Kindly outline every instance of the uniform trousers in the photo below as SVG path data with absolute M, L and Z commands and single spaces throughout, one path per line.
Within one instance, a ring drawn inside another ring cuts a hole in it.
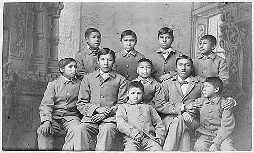
M 136 151 L 140 149 L 142 149 L 146 151 L 161 151 L 162 149 L 162 147 L 157 143 L 149 138 L 146 137 L 140 142 L 133 140 L 133 139 L 126 136 L 124 136 L 124 144 L 125 146 L 124 151 Z
M 183 116 L 179 116 L 173 120 L 168 129 L 168 134 L 167 134 L 165 142 L 163 148 L 164 151 L 190 151 L 192 150 L 191 143 L 192 145 L 192 140 L 195 134 L 195 129 L 198 128 L 199 124 L 199 121 L 195 119 L 194 118 L 192 123 L 186 122 L 184 121 Z
M 63 128 L 66 133 L 65 140 L 64 146 L 63 144 L 62 150 L 74 150 L 74 134 L 76 129 L 79 125 L 80 124 L 80 120 L 78 119 L 73 119 L 69 121 L 68 121 L 64 119 L 53 119 L 52 122 L 52 130 L 53 134 L 51 135 L 46 135 L 46 136 L 41 133 L 41 126 L 39 127 L 37 131 L 38 137 L 38 146 L 39 150 L 53 150 L 53 147 L 54 135 L 58 134 Z
M 209 149 L 213 142 L 211 141 L 213 141 L 215 137 L 213 136 L 202 134 L 200 136 L 195 143 L 194 148 L 195 151 L 209 151 Z M 227 138 L 221 143 L 220 147 L 220 151 L 235 151 L 235 150 L 233 146 L 233 140 L 232 136 L 231 136 Z
M 77 129 L 75 135 L 75 150 L 89 151 L 89 144 L 93 142 L 93 141 L 97 141 L 95 149 L 97 151 L 110 151 L 114 142 L 116 135 L 118 132 L 117 128 L 115 123 L 108 123 L 104 122 L 100 124 L 92 123 L 81 123 Z M 97 136 L 97 140 L 95 140 L 96 138 Z

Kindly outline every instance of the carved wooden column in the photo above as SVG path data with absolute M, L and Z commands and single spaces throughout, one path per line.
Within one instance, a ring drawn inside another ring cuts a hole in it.
M 51 24 L 51 28 L 49 41 L 50 45 L 50 57 L 48 65 L 48 69 L 49 73 L 57 73 L 59 72 L 58 67 L 58 45 L 60 40 L 59 39 L 59 19 L 61 11 L 62 10 L 64 6 L 62 2 L 51 2 L 53 3 L 48 3 L 49 9 L 50 7 Z
M 252 89 L 252 45 L 251 47 L 252 39 L 252 3 L 220 3 L 219 8 L 223 14 L 222 19 L 223 23 L 221 26 L 221 31 L 222 33 L 221 38 L 220 45 L 226 52 L 226 57 L 229 62 L 229 69 L 230 83 L 225 91 L 226 91 L 225 95 L 231 96 L 237 100 L 238 105 L 234 109 L 234 113 L 236 120 L 236 125 L 234 135 L 234 143 L 237 150 L 251 150 L 251 135 L 252 130 L 251 124 L 252 120 L 251 117 L 252 112 L 251 107 L 252 103 L 251 99 Z
M 33 52 L 31 56 L 32 59 L 33 69 L 34 70 L 38 72 L 45 72 L 47 71 L 48 55 L 47 44 L 45 36 L 46 36 L 46 27 L 47 25 L 43 22 L 46 22 L 46 20 L 44 16 L 45 14 L 46 9 L 45 8 L 45 3 L 41 2 L 37 3 L 34 3 L 34 31 L 33 44 L 34 44 L 33 48 Z

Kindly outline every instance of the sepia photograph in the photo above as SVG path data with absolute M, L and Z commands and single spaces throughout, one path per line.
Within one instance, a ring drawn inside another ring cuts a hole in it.
M 101 1 L 78 0 L 62 1 L 14 1 L 4 0 L 1 4 L 1 27 L 2 33 L 0 45 L 2 50 L 1 80 L 1 120 L 2 152 L 13 151 L 17 152 L 32 151 L 92 151 L 109 151 L 120 152 L 124 151 L 189 152 L 213 152 L 217 151 L 238 152 L 253 152 L 252 114 L 253 110 L 252 81 L 253 68 L 252 57 L 252 33 L 253 5 L 252 1 L 216 1 L 212 2 L 202 1 L 145 0 Z

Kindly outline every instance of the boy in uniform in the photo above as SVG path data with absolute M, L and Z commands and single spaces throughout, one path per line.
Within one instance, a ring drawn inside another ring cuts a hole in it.
M 204 97 L 196 99 L 194 103 L 198 104 L 192 106 L 197 106 L 196 108 L 200 110 L 200 127 L 196 131 L 199 137 L 195 143 L 194 150 L 197 151 L 219 151 L 217 150 L 226 151 L 234 151 L 232 134 L 235 126 L 235 120 L 231 109 L 227 110 L 223 109 L 223 104 L 228 100 L 220 95 L 223 87 L 223 81 L 217 77 L 208 77 L 204 82 L 203 93 Z
M 97 141 L 95 151 L 108 151 L 112 149 L 112 145 L 114 142 L 116 135 L 118 131 L 116 125 L 116 121 L 115 116 L 118 104 L 122 103 L 126 96 L 126 85 L 127 83 L 126 78 L 114 71 L 112 68 L 115 61 L 115 53 L 108 48 L 104 48 L 99 50 L 98 55 L 98 59 L 99 69 L 89 74 L 84 76 L 80 86 L 80 90 L 78 98 L 77 107 L 83 116 L 80 126 L 77 128 L 76 133 L 75 143 L 77 150 L 81 150 L 85 151 L 89 150 L 89 142 L 97 136 Z
M 142 83 L 138 81 L 134 81 L 129 83 L 128 95 L 128 99 L 127 103 L 119 105 L 116 116 L 117 120 L 117 126 L 120 132 L 124 133 L 124 141 L 125 147 L 124 151 L 136 151 L 142 148 L 148 151 L 161 151 L 162 149 L 161 145 L 164 140 L 165 128 L 162 122 L 160 117 L 157 113 L 155 109 L 151 106 L 143 103 L 142 99 L 144 91 L 144 87 Z
M 195 75 L 200 76 L 205 78 L 208 77 L 218 77 L 222 80 L 224 84 L 228 84 L 229 74 L 229 70 L 227 65 L 226 60 L 221 57 L 217 55 L 213 51 L 216 47 L 216 39 L 214 36 L 210 35 L 204 35 L 201 39 L 198 45 L 199 45 L 199 48 L 200 54 L 193 60 L 194 70 Z
M 130 81 L 134 79 L 138 76 L 136 72 L 136 68 L 138 64 L 138 60 L 145 57 L 144 56 L 144 55 L 139 52 L 135 50 L 135 46 L 137 43 L 137 38 L 136 33 L 131 30 L 126 30 L 122 32 L 121 37 L 121 45 L 123 46 L 123 50 L 118 52 L 116 52 L 116 57 L 115 68 L 117 72 L 125 77 L 126 77 L 126 79 Z
M 43 98 L 39 107 L 41 120 L 41 126 L 37 129 L 38 139 L 38 144 L 39 150 L 53 150 L 53 145 L 54 135 L 63 129 L 66 131 L 65 142 L 63 146 L 62 150 L 74 150 L 74 132 L 76 128 L 80 123 L 80 117 L 79 119 L 80 114 L 76 107 L 76 103 L 78 99 L 78 96 L 80 84 L 81 81 L 76 78 L 77 65 L 75 60 L 71 58 L 66 58 L 60 60 L 58 64 L 61 74 L 61 76 L 55 80 L 51 82 L 49 82 Z
M 153 66 L 152 62 L 148 59 L 147 58 L 143 58 L 139 60 L 138 63 L 137 71 L 138 77 L 132 81 L 139 81 L 143 84 L 144 88 L 143 103 L 152 105 L 153 107 L 154 105 L 154 97 L 160 92 L 161 88 L 159 82 L 157 82 L 153 77 L 152 79 L 151 74 L 153 70 Z
M 93 28 L 88 28 L 85 32 L 85 40 L 87 44 L 87 45 L 84 49 L 84 50 L 79 51 L 75 54 L 75 58 L 77 62 L 78 73 L 78 78 L 82 80 L 83 76 L 88 73 L 90 73 L 98 69 L 99 68 L 97 60 L 97 56 L 99 48 L 101 41 L 101 35 L 99 31 L 97 29 Z
M 158 40 L 160 47 L 157 51 L 155 51 L 148 55 L 148 57 L 152 62 L 154 67 L 154 71 L 152 74 L 153 78 L 154 78 L 159 82 L 161 82 L 168 79 L 174 75 L 175 73 L 175 61 L 177 57 L 182 54 L 182 53 L 172 48 L 171 45 L 174 40 L 173 31 L 172 29 L 167 27 L 162 27 L 158 32 Z

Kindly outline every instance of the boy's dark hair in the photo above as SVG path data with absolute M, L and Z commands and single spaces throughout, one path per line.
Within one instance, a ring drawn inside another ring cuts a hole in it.
M 72 58 L 63 58 L 65 59 L 61 59 L 58 63 L 59 70 L 61 74 L 63 74 L 60 70 L 60 69 L 65 67 L 67 65 L 72 62 L 75 62 L 76 64 L 76 60 Z
M 208 40 L 213 44 L 211 45 L 216 45 L 217 43 L 217 42 L 216 38 L 212 35 L 204 35 L 203 38 L 202 36 L 200 40 Z
M 176 60 L 176 66 L 178 61 L 178 60 L 183 59 L 187 59 L 191 62 L 192 68 L 193 66 L 193 61 L 189 56 L 182 54 L 180 55 L 179 56 Z
M 101 48 L 103 49 L 99 49 L 98 54 L 98 61 L 101 55 L 104 55 L 111 54 L 113 58 L 114 62 L 115 60 L 115 52 L 112 50 L 108 48 Z
M 173 38 L 174 38 L 173 34 L 173 30 L 172 29 L 167 27 L 165 27 L 161 28 L 158 32 L 158 39 L 160 35 L 164 34 L 168 34 Z
M 150 60 L 146 58 L 142 58 L 138 60 L 138 64 L 142 62 L 146 62 L 150 64 L 152 68 L 153 66 L 153 65 L 151 61 L 152 60 Z
M 139 88 L 144 94 L 144 88 L 143 84 L 139 81 L 131 81 L 128 85 L 128 91 L 132 88 L 134 88 L 132 87 Z
M 101 36 L 101 33 L 99 32 L 100 31 L 94 28 L 88 28 L 85 32 L 85 37 L 86 39 L 89 38 L 90 34 L 93 32 L 98 32 Z
M 126 30 L 121 33 L 121 37 L 120 41 L 122 41 L 123 37 L 126 36 L 130 35 L 134 37 L 137 42 L 137 36 L 135 32 L 131 30 Z
M 219 89 L 218 93 L 220 94 L 222 92 L 223 86 L 223 81 L 218 77 L 208 77 L 203 81 L 206 82 L 207 82 L 214 86 L 215 88 L 219 87 Z

